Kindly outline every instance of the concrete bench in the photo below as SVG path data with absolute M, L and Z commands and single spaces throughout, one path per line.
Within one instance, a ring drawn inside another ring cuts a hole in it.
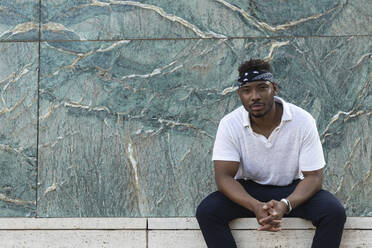
M 204 241 L 195 218 L 0 218 L 0 247 L 77 247 L 81 248 L 90 247 L 158 248 L 206 248 Z M 287 218 L 283 220 L 283 230 L 277 233 L 263 232 L 256 231 L 257 221 L 253 218 L 235 220 L 230 224 L 239 248 L 252 247 L 286 247 L 309 247 L 315 230 L 310 222 L 295 218 Z M 355 247 L 372 248 L 372 217 L 348 217 L 341 247 Z

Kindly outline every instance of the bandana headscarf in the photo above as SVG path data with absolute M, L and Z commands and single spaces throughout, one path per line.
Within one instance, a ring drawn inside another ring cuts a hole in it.
M 268 81 L 272 83 L 274 83 L 274 81 L 272 73 L 266 71 L 262 71 L 254 70 L 253 71 L 249 71 L 244 73 L 241 77 L 238 78 L 238 83 L 237 81 L 238 87 L 240 87 L 247 83 L 255 81 Z

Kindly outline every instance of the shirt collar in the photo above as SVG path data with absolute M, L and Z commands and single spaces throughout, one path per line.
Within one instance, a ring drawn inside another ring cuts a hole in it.
M 286 102 L 281 98 L 277 96 L 274 96 L 274 101 L 277 102 L 281 103 L 283 107 L 283 112 L 281 122 L 285 121 L 289 121 L 292 120 L 292 114 L 289 107 L 289 104 Z M 242 115 L 243 125 L 245 127 L 250 127 L 250 120 L 248 111 L 243 107 Z

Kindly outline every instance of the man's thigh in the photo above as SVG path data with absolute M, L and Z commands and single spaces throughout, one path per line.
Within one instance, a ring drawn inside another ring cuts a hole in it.
M 312 221 L 314 225 L 318 220 L 323 218 L 328 215 L 340 214 L 340 212 L 344 212 L 344 208 L 337 198 L 329 192 L 325 190 L 321 190 L 315 194 L 307 201 L 302 204 L 293 210 L 287 217 L 298 217 L 306 219 Z
M 216 191 L 207 196 L 199 205 L 197 211 L 197 216 L 204 215 L 212 216 L 227 222 L 237 218 L 251 217 L 255 217 L 254 213 L 250 211 L 244 207 L 234 202 L 220 192 Z
M 229 221 L 233 219 L 247 217 L 255 217 L 255 214 L 247 209 L 236 203 L 231 200 L 219 191 L 216 191 L 205 198 L 200 204 L 197 211 L 200 214 L 210 214 L 221 218 L 226 221 Z M 249 194 L 256 199 L 263 202 L 267 202 L 274 199 L 279 200 L 286 197 L 292 193 L 299 181 L 295 181 L 293 184 L 286 186 L 282 187 L 261 185 L 249 180 L 237 180 Z

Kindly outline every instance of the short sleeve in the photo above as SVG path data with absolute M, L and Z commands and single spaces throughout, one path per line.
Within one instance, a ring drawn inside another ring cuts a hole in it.
M 229 124 L 226 120 L 222 119 L 219 125 L 217 132 L 213 150 L 213 154 L 212 159 L 213 161 L 218 160 L 229 161 L 233 161 L 240 162 L 240 157 L 239 146 L 234 138 L 231 133 Z
M 312 118 L 310 127 L 304 137 L 303 142 L 301 146 L 299 158 L 299 167 L 301 171 L 312 171 L 320 169 L 325 166 L 325 161 L 323 151 L 316 124 L 315 120 Z

